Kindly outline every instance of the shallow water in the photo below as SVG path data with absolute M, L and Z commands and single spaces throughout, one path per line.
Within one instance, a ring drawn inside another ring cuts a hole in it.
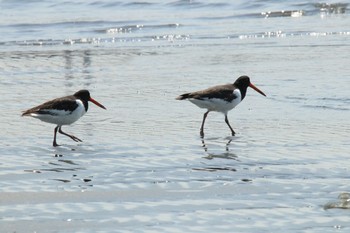
M 321 2 L 255 1 L 230 3 L 213 1 L 70 1 L 63 4 L 52 1 L 18 1 L 0 1 L 4 14 L 0 16 L 0 49 L 1 108 L 0 135 L 0 227 L 2 232 L 208 232 L 349 232 L 350 219 L 347 207 L 338 197 L 349 192 L 349 119 L 350 115 L 349 78 L 349 5 L 344 2 L 331 2 L 327 5 Z M 20 118 L 21 111 L 53 98 L 71 94 L 82 88 L 89 89 L 93 97 L 107 107 L 107 111 L 90 104 L 88 113 L 76 123 L 62 128 L 82 139 L 83 143 L 77 143 L 59 134 L 57 141 L 63 146 L 52 148 L 53 126 L 31 118 Z M 267 94 L 267 99 L 250 89 L 242 103 L 229 113 L 229 119 L 237 134 L 232 138 L 222 114 L 209 113 L 206 123 L 204 141 L 199 136 L 199 129 L 204 111 L 185 101 L 176 101 L 175 97 L 183 93 L 230 82 L 243 74 L 249 75 L 253 83 Z

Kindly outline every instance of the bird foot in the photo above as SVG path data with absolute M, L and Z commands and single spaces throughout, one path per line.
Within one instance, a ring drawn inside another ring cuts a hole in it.
M 56 143 L 56 141 L 53 142 L 53 147 L 57 147 L 60 146 L 60 145 Z
M 77 142 L 82 142 L 82 140 L 72 135 L 68 136 L 73 140 Z

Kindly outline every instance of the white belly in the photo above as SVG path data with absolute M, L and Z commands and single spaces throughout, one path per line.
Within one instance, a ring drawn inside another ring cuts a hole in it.
M 236 89 L 234 92 L 237 97 L 238 98 L 234 99 L 230 102 L 226 101 L 222 99 L 216 98 L 206 98 L 201 100 L 197 99 L 189 99 L 189 101 L 201 108 L 204 108 L 209 110 L 210 111 L 214 111 L 221 112 L 225 114 L 232 109 L 238 105 L 241 101 L 241 96 L 240 91 L 236 91 Z

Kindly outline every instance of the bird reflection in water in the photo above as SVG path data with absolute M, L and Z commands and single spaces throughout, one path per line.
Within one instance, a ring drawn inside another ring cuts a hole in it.
M 41 178 L 53 181 L 57 181 L 61 183 L 61 187 L 65 189 L 75 189 L 77 188 L 83 190 L 93 187 L 93 183 L 94 177 L 93 175 L 89 174 L 88 169 L 80 163 L 78 159 L 64 159 L 65 155 L 62 152 L 64 148 L 60 148 L 59 153 L 54 153 L 50 160 L 47 161 L 47 163 L 42 164 L 40 168 L 32 169 L 25 169 L 24 172 L 36 173 L 41 174 Z
M 225 159 L 236 160 L 238 161 L 237 157 L 234 153 L 230 152 L 230 145 L 233 139 L 229 138 L 225 145 L 225 151 L 222 153 L 213 153 L 209 152 L 209 147 L 207 143 L 205 142 L 204 138 L 201 138 L 201 140 L 202 146 L 206 154 L 203 158 L 210 160 L 212 160 L 215 158 Z M 227 166 L 227 164 L 226 163 L 223 167 L 220 163 L 219 165 L 214 165 L 206 166 L 198 168 L 194 168 L 191 170 L 200 171 L 207 171 L 211 172 L 224 171 L 230 171 L 234 172 L 238 171 L 232 166 Z
M 211 153 L 209 150 L 208 144 L 206 143 L 204 138 L 201 138 L 201 140 L 202 146 L 207 155 L 208 156 L 202 157 L 210 160 L 215 158 L 228 159 L 232 159 L 237 160 L 238 156 L 234 153 L 230 151 L 230 145 L 233 139 L 232 137 L 229 137 L 227 142 L 226 143 L 225 148 L 225 152 L 221 153 Z

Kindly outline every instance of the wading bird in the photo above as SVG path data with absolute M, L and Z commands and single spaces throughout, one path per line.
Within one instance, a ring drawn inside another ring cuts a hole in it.
M 225 121 L 230 129 L 233 137 L 235 134 L 235 132 L 229 123 L 227 115 L 230 110 L 234 108 L 245 98 L 248 86 L 250 87 L 262 95 L 266 96 L 265 94 L 250 82 L 250 78 L 247 76 L 241 76 L 232 84 L 220 85 L 208 88 L 204 90 L 182 94 L 175 99 L 179 100 L 183 100 L 187 99 L 194 104 L 201 108 L 207 109 L 207 112 L 204 113 L 202 124 L 200 130 L 200 134 L 202 138 L 204 135 L 204 124 L 207 116 L 209 112 L 214 111 L 223 113 L 225 116 Z
M 42 121 L 53 124 L 57 125 L 54 130 L 54 136 L 53 145 L 54 147 L 59 146 L 56 141 L 56 136 L 57 132 L 58 132 L 69 137 L 73 140 L 77 142 L 83 141 L 73 135 L 70 135 L 62 131 L 61 127 L 64 125 L 70 125 L 76 121 L 85 114 L 88 110 L 88 100 L 100 107 L 106 109 L 104 106 L 92 98 L 91 98 L 88 90 L 81 90 L 72 95 L 54 99 L 50 101 L 44 103 L 40 105 L 27 110 L 23 112 L 22 116 L 29 116 L 40 119 Z

